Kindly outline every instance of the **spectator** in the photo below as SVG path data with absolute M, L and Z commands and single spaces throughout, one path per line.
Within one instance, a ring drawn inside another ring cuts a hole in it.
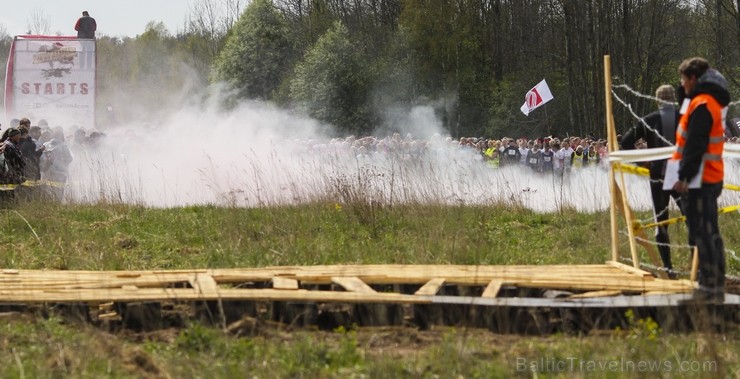
M 575 150 L 571 155 L 570 161 L 572 168 L 582 168 L 587 165 L 588 156 L 584 151 L 582 145 L 578 145 Z
M 554 152 L 550 148 L 550 144 L 545 142 L 544 149 L 541 154 L 542 159 L 541 170 L 539 171 L 546 173 L 552 173 L 554 168 Z
M 588 150 L 586 160 L 588 165 L 596 165 L 600 162 L 600 158 L 597 151 L 596 145 L 595 143 L 591 143 L 588 148 Z
M 65 140 L 64 133 L 61 127 L 55 127 L 52 131 L 51 139 L 44 144 L 45 148 L 45 152 L 41 157 L 40 163 L 42 179 L 51 182 L 50 186 L 54 198 L 60 201 L 63 199 L 64 191 L 64 185 L 67 180 L 67 173 L 69 164 L 73 161 L 73 156 Z
M 636 140 L 645 139 L 649 148 L 656 148 L 670 146 L 675 143 L 676 128 L 680 117 L 676 104 L 675 89 L 669 85 L 661 85 L 656 91 L 656 96 L 659 100 L 657 105 L 659 109 L 644 117 L 624 134 L 622 138 L 622 148 L 626 150 L 635 149 Z M 663 180 L 665 173 L 667 159 L 651 162 L 649 169 L 650 175 L 650 186 L 655 222 L 666 221 L 669 217 L 668 207 L 672 197 L 681 210 L 680 199 L 678 193 L 672 190 L 668 191 L 663 190 Z M 658 244 L 658 248 L 664 268 L 668 271 L 668 276 L 673 279 L 677 276 L 672 270 L 672 265 L 670 247 L 670 239 L 668 233 L 668 225 L 657 227 L 655 239 Z
M 4 146 L 4 155 L 5 161 L 8 167 L 8 171 L 6 176 L 7 182 L 12 183 L 19 184 L 25 181 L 24 172 L 25 163 L 21 152 L 18 146 L 21 135 L 21 131 L 15 128 L 9 128 L 7 135 L 7 139 L 3 142 Z
M 542 156 L 538 144 L 535 144 L 529 152 L 527 156 L 527 165 L 536 172 L 541 172 Z
M 493 148 L 491 157 L 488 159 L 488 163 L 490 167 L 494 168 L 498 168 L 500 165 L 500 154 L 498 149 L 494 149 Z
M 520 161 L 521 155 L 519 148 L 516 147 L 516 141 L 512 139 L 509 140 L 509 145 L 503 152 L 501 160 L 501 166 L 507 166 L 516 164 Z
M 31 135 L 30 130 L 33 130 L 33 133 L 37 138 L 40 137 L 40 129 L 38 126 L 34 126 L 29 129 L 23 127 L 19 128 L 21 132 L 18 147 L 24 160 L 24 177 L 28 180 L 40 180 L 39 160 L 45 147 L 37 145 L 37 141 Z
M 565 167 L 565 160 L 569 161 L 571 159 L 564 153 L 564 149 L 562 149 L 560 143 L 555 140 L 552 145 L 553 149 L 553 171 L 558 177 L 562 177 Z
M 26 118 L 23 118 L 19 120 L 19 126 L 18 124 L 17 128 L 29 128 L 29 130 L 31 126 L 31 122 L 30 119 Z
M 90 17 L 88 11 L 83 11 L 81 16 L 77 21 L 74 28 L 77 32 L 77 37 L 83 39 L 94 39 L 97 27 L 96 22 L 94 18 Z
M 562 153 L 564 165 L 564 172 L 569 172 L 572 166 L 572 156 L 575 150 L 572 148 L 570 140 L 567 138 L 563 140 L 561 145 L 562 149 L 561 151 Z
M 527 164 L 527 156 L 529 152 L 530 148 L 525 140 L 526 139 L 520 139 L 519 142 L 519 162 L 521 165 L 526 166 Z

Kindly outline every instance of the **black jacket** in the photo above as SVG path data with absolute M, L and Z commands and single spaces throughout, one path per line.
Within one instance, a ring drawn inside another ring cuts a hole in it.
M 8 169 L 8 178 L 11 183 L 22 183 L 24 180 L 24 171 L 25 163 L 21 152 L 15 144 L 9 140 L 4 141 L 5 146 L 4 155 Z
M 520 153 L 518 148 L 514 146 L 508 146 L 502 153 L 500 161 L 502 165 L 513 164 L 518 163 L 521 157 L 521 153 Z
M 78 33 L 78 38 L 89 39 L 94 39 L 97 27 L 95 19 L 89 16 L 84 16 L 79 18 L 75 26 L 75 29 Z
M 19 142 L 18 146 L 25 162 L 24 174 L 26 179 L 31 180 L 40 180 L 40 170 L 39 163 L 42 151 L 37 150 L 37 146 L 31 137 L 27 137 Z
M 635 142 L 642 138 L 647 142 L 648 148 L 656 148 L 670 146 L 660 136 L 672 144 L 675 144 L 675 135 L 680 115 L 675 106 L 670 104 L 666 104 L 661 106 L 659 110 L 651 113 L 642 118 L 644 122 L 639 122 L 624 134 L 621 141 L 622 149 L 627 150 L 635 149 Z M 662 179 L 665 172 L 664 168 L 667 160 L 653 161 L 650 167 L 650 175 L 651 179 Z M 671 127 L 664 131 L 662 117 L 667 117 L 670 121 L 671 115 L 673 119 Z

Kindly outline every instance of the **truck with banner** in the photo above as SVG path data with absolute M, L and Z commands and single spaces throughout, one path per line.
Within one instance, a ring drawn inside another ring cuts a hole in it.
M 52 125 L 68 126 L 75 125 L 84 128 L 95 128 L 96 76 L 96 41 L 92 39 L 80 39 L 76 37 L 60 36 L 21 35 L 14 38 L 8 58 L 5 87 L 5 119 L 28 117 L 34 124 L 41 119 L 45 119 Z

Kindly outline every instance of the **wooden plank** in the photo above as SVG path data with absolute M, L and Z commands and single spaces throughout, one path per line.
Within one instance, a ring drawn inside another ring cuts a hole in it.
M 197 301 L 220 300 L 247 301 L 290 301 L 313 302 L 417 304 L 456 304 L 494 306 L 596 307 L 655 306 L 677 306 L 678 300 L 687 298 L 688 294 L 656 296 L 619 296 L 604 298 L 574 299 L 510 298 L 490 298 L 459 296 L 427 296 L 404 295 L 393 293 L 381 293 L 370 294 L 351 292 L 297 290 L 291 291 L 268 289 L 245 289 L 223 288 L 217 293 L 200 294 L 190 289 L 162 289 L 148 288 L 135 291 L 125 291 L 121 289 L 110 289 L 90 291 L 64 290 L 52 292 L 39 291 L 13 292 L 0 292 L 0 298 L 4 303 L 24 302 L 31 303 L 113 301 L 117 302 L 136 301 Z M 726 293 L 725 304 L 740 305 L 740 296 Z
M 436 295 L 439 290 L 445 282 L 445 278 L 435 278 L 430 280 L 415 292 L 415 295 L 426 296 L 432 296 Z
M 622 294 L 622 291 L 616 290 L 604 290 L 600 291 L 594 291 L 571 295 L 569 298 L 575 298 L 573 299 L 584 298 L 607 297 L 618 296 Z
M 677 281 L 684 285 L 686 288 L 695 289 L 697 286 L 698 288 L 698 283 L 695 281 L 693 281 L 685 279 L 678 279 L 680 280 L 675 280 Z
M 630 266 L 614 261 L 607 261 L 606 264 L 632 274 L 643 277 L 644 279 L 653 278 L 655 277 L 649 272 Z
M 292 290 L 296 290 L 299 288 L 299 284 L 297 280 L 291 278 L 279 277 L 273 277 L 272 280 L 273 289 Z
M 693 288 L 694 284 L 688 281 L 663 280 L 652 278 L 645 279 L 636 275 L 623 272 L 618 275 L 606 275 L 584 277 L 557 275 L 507 275 L 495 279 L 509 284 L 522 287 L 589 290 L 628 290 L 641 292 L 648 291 L 683 291 L 687 288 Z M 75 289 L 82 290 L 89 290 L 107 288 L 121 288 L 125 286 L 134 286 L 140 288 L 161 288 L 180 281 L 158 281 L 147 278 L 138 278 L 130 280 L 96 281 L 87 281 L 83 283 L 53 281 L 45 283 L 41 281 L 35 281 L 28 283 L 21 281 L 10 283 L 0 283 L 0 290 L 6 291 Z M 473 278 L 449 280 L 445 277 L 445 284 L 464 285 L 488 285 L 491 280 L 483 280 L 487 278 Z M 202 281 L 208 280 L 210 290 L 218 290 L 217 283 L 209 280 L 209 275 L 202 275 Z M 196 277 L 192 274 L 187 282 L 194 282 Z M 203 284 L 197 284 L 192 287 L 200 286 L 201 291 L 205 290 Z M 397 282 L 385 282 L 383 283 L 400 284 Z M 427 278 L 423 283 L 430 282 Z
M 82 300 L 88 297 L 101 301 L 112 301 L 122 298 L 145 300 L 151 295 L 149 289 L 163 291 L 158 293 L 167 295 L 164 299 L 211 299 L 224 298 L 218 283 L 273 282 L 273 289 L 291 288 L 295 294 L 277 298 L 310 301 L 315 298 L 347 299 L 347 292 L 333 292 L 305 295 L 298 288 L 297 282 L 335 283 L 351 293 L 373 295 L 374 302 L 386 302 L 386 298 L 373 291 L 369 284 L 418 284 L 422 286 L 419 293 L 436 295 L 441 285 L 488 286 L 483 296 L 491 299 L 498 283 L 530 288 L 553 289 L 568 289 L 582 291 L 618 291 L 648 293 L 653 292 L 684 293 L 696 286 L 688 280 L 668 281 L 654 278 L 650 273 L 620 264 L 609 263 L 598 265 L 481 266 L 469 265 L 381 265 L 293 266 L 258 268 L 203 270 L 143 271 L 66 271 L 44 270 L 15 270 L 0 276 L 0 293 L 17 295 L 17 297 L 9 296 L 0 300 L 24 298 L 33 303 L 41 298 L 53 301 L 59 297 Z M 183 298 L 182 291 L 172 292 L 172 284 L 191 283 L 194 289 L 185 289 L 194 293 Z M 244 300 L 274 296 L 269 293 L 261 292 Z M 105 293 L 116 293 L 117 298 L 106 298 Z M 391 297 L 391 303 L 399 297 Z
M 262 280 L 268 281 L 275 276 L 288 276 L 299 280 L 318 284 L 323 283 L 331 283 L 331 277 L 343 277 L 355 276 L 370 284 L 406 283 L 413 284 L 423 284 L 433 278 L 444 277 L 448 283 L 458 280 L 470 282 L 474 278 L 480 283 L 487 283 L 491 280 L 502 275 L 517 275 L 526 276 L 544 272 L 552 274 L 559 273 L 577 273 L 581 275 L 597 275 L 611 272 L 612 267 L 605 265 L 551 265 L 529 266 L 458 266 L 448 265 L 442 266 L 420 265 L 368 265 L 366 266 L 326 266 L 304 267 L 277 267 L 261 269 L 225 269 L 213 270 L 212 274 L 219 283 Z
M 218 285 L 214 279 L 210 275 L 204 274 L 195 274 L 193 278 L 190 282 L 194 290 L 198 293 L 203 294 L 214 293 L 218 293 L 219 289 Z
M 331 279 L 332 283 L 339 285 L 349 292 L 353 292 L 369 294 L 376 294 L 377 292 L 367 285 L 367 284 L 357 277 L 332 277 Z
M 493 298 L 497 297 L 498 293 L 499 293 L 502 286 L 503 286 L 504 282 L 499 280 L 491 280 L 483 292 L 481 296 L 482 297 L 489 298 Z
M 507 283 L 520 287 L 537 288 L 547 289 L 580 290 L 588 291 L 595 290 L 620 290 L 628 292 L 642 292 L 656 290 L 666 290 L 683 291 L 687 286 L 677 283 L 660 283 L 648 281 L 643 282 L 621 281 L 600 282 L 596 281 L 578 281 L 570 282 L 559 280 L 540 280 L 534 279 L 526 281 L 507 281 Z
M 694 286 L 689 281 L 662 280 L 651 277 L 642 277 L 634 275 L 612 268 L 613 273 L 590 276 L 579 276 L 556 274 L 503 275 L 495 279 L 513 285 L 530 287 L 542 285 L 548 288 L 617 289 L 621 288 L 650 290 L 663 289 L 681 289 Z M 8 283 L 0 283 L 0 290 L 63 289 L 78 289 L 119 288 L 129 284 L 140 288 L 161 287 L 166 287 L 171 284 L 181 282 L 193 282 L 196 275 L 201 276 L 208 281 L 209 275 L 197 274 L 186 277 L 171 277 L 172 281 L 168 280 L 159 281 L 146 277 L 124 280 L 120 279 L 77 282 L 73 281 L 34 281 L 28 282 L 21 280 Z M 445 284 L 462 285 L 486 285 L 490 283 L 491 279 L 480 277 L 451 279 L 445 278 Z M 375 283 L 398 284 L 400 282 L 386 281 L 378 277 L 376 281 L 363 279 L 365 283 Z M 211 288 L 216 289 L 216 285 L 209 280 Z M 409 282 L 401 279 L 400 284 Z M 422 284 L 427 283 L 431 279 L 426 279 Z
M 7 279 L 18 280 L 30 280 L 46 282 L 50 280 L 85 282 L 89 280 L 99 281 L 114 280 L 133 280 L 143 282 L 167 282 L 188 281 L 188 277 L 199 273 L 210 274 L 217 283 L 256 281 L 270 282 L 274 276 L 283 276 L 290 277 L 300 281 L 307 280 L 324 283 L 331 283 L 331 277 L 358 277 L 367 284 L 404 283 L 415 283 L 424 284 L 433 278 L 445 277 L 447 283 L 487 284 L 491 280 L 503 276 L 518 276 L 525 277 L 533 275 L 560 275 L 577 274 L 581 277 L 597 276 L 610 273 L 613 268 L 607 265 L 572 265 L 506 266 L 406 265 L 392 265 L 342 266 L 329 266 L 301 267 L 295 266 L 258 268 L 205 270 L 141 271 L 114 271 L 108 272 L 33 270 L 18 270 L 18 274 L 1 276 L 0 283 Z
M 31 303 L 112 301 L 116 302 L 133 301 L 170 301 L 174 300 L 183 301 L 229 300 L 242 301 L 291 301 L 314 302 L 337 302 L 358 303 L 429 304 L 433 297 L 426 297 L 393 293 L 371 293 L 328 291 L 311 291 L 301 290 L 293 291 L 277 290 L 269 288 L 261 289 L 245 289 L 223 288 L 216 292 L 210 292 L 199 293 L 190 289 L 143 288 L 136 291 L 128 291 L 121 289 L 75 290 L 7 292 L 0 291 L 0 299 L 4 302 L 26 302 Z
M 121 320 L 121 316 L 116 312 L 107 312 L 109 313 L 104 313 L 97 316 L 99 320 L 104 320 L 119 321 Z

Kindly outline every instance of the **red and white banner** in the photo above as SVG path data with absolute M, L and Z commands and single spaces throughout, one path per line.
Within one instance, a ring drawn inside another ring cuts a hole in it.
M 66 126 L 76 124 L 85 128 L 95 127 L 96 53 L 95 40 L 82 40 L 75 37 L 57 36 L 16 36 L 12 44 L 7 67 L 5 89 L 5 119 L 28 117 L 34 124 L 41 119 L 46 119 L 52 125 Z
M 545 80 L 544 79 L 539 83 L 526 94 L 525 99 L 525 103 L 521 106 L 521 110 L 527 117 L 530 112 L 544 104 L 553 99 L 553 96 Z

